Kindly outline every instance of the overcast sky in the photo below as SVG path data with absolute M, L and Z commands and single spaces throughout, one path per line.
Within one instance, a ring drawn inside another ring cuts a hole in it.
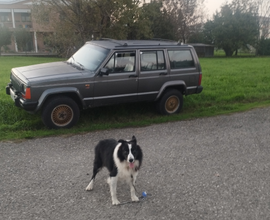
M 231 2 L 233 0 L 205 0 L 206 9 L 207 13 L 211 16 L 215 13 L 216 10 L 220 10 L 221 5 L 222 5 L 227 2 Z

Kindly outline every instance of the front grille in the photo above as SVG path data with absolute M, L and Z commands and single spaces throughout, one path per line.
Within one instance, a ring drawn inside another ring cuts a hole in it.
M 11 73 L 11 80 L 12 86 L 16 89 L 14 90 L 22 92 L 22 85 L 23 83 L 21 79 L 17 77 L 14 73 Z

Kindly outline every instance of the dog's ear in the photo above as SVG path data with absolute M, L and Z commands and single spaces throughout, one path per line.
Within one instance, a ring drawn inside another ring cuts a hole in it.
M 137 141 L 136 138 L 133 134 L 131 142 L 134 142 L 136 145 Z

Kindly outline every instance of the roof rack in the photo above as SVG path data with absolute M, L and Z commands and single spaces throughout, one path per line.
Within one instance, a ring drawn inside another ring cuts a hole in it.
M 168 39 L 158 38 L 152 38 L 152 40 L 161 41 L 173 42 L 177 42 L 176 41 Z M 177 44 L 178 45 L 184 45 L 182 43 L 178 41 Z
M 174 42 L 176 41 L 168 39 L 158 38 L 153 38 L 150 40 L 163 41 Z
M 98 40 L 105 40 L 110 41 L 114 43 L 119 45 L 120 46 L 127 46 L 127 43 L 122 44 L 118 41 L 120 40 L 117 40 L 109 38 L 102 38 Z
M 129 48 L 140 46 L 145 46 L 144 44 L 145 42 L 150 41 L 156 41 L 156 43 L 151 42 L 153 43 L 150 45 L 155 46 L 167 46 L 161 43 L 163 42 L 166 43 L 176 43 L 176 45 L 181 45 L 181 43 L 171 40 L 167 39 L 157 38 L 142 40 L 119 40 L 108 38 L 101 38 L 97 40 L 98 42 L 98 40 L 102 41 L 102 40 L 111 42 L 117 45 L 114 47 L 131 47 Z M 144 43 L 139 42 L 141 41 L 144 42 Z

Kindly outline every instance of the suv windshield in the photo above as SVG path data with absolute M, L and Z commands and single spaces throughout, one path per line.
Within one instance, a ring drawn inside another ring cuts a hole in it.
M 70 58 L 69 58 L 67 62 L 70 64 L 75 65 L 82 69 L 90 70 L 91 71 L 95 71 L 101 64 L 107 56 L 107 55 L 109 52 L 109 50 L 104 48 L 89 44 L 86 44 L 81 48 Z

